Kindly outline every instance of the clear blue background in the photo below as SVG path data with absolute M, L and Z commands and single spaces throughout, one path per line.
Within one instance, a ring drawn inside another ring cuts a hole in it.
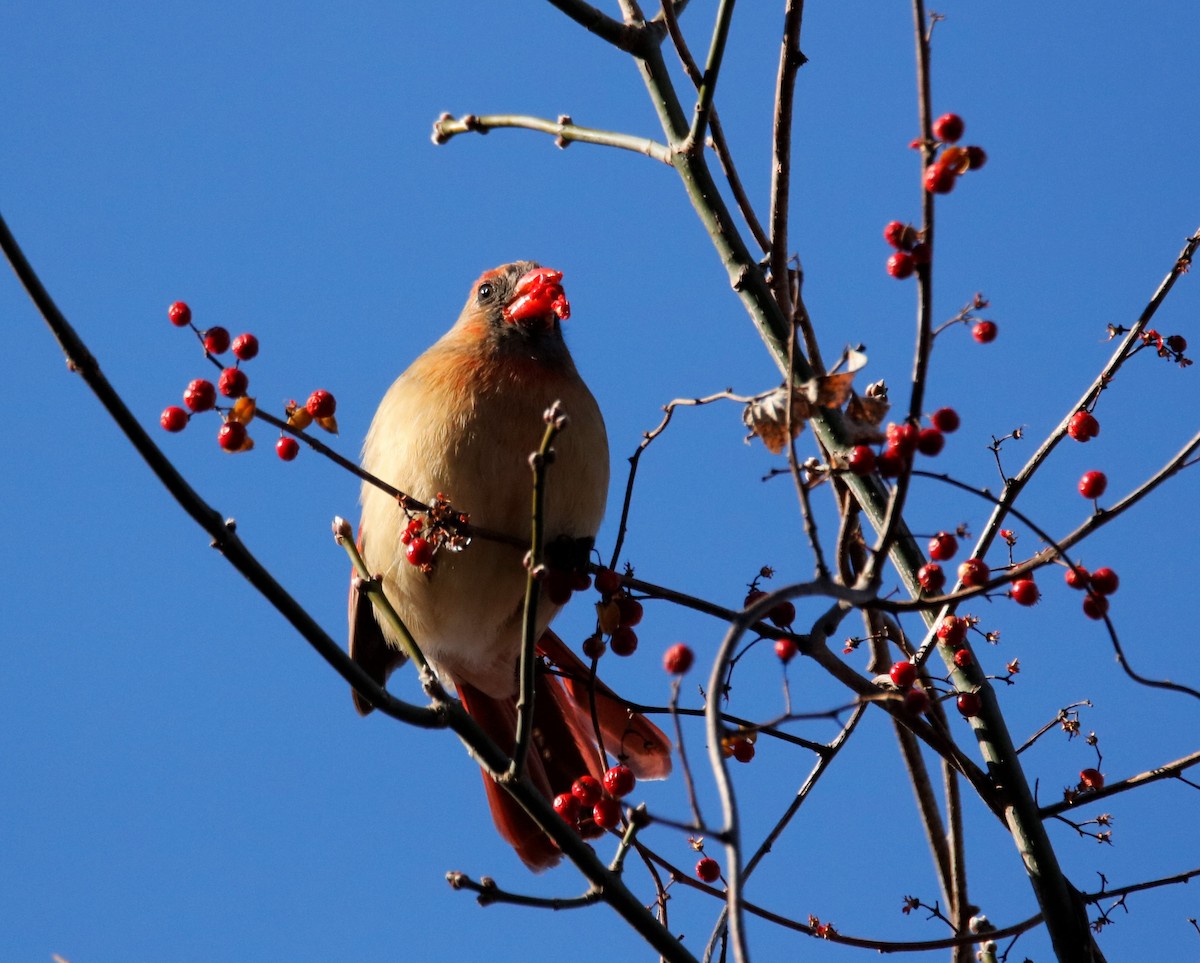
M 206 366 L 194 342 L 165 321 L 169 301 L 189 300 L 199 323 L 256 332 L 264 350 L 247 368 L 260 405 L 276 407 L 321 385 L 337 394 L 344 452 L 354 456 L 377 400 L 393 378 L 452 321 L 478 272 L 529 257 L 563 269 L 574 311 L 567 338 L 609 421 L 616 506 L 624 460 L 672 397 L 769 388 L 779 380 L 670 170 L 644 157 L 508 131 L 432 146 L 429 127 L 440 112 L 521 112 L 654 136 L 659 133 L 634 66 L 544 3 L 10 3 L 0 17 L 0 210 L 114 384 L 148 426 Z M 565 913 L 479 907 L 441 882 L 447 869 L 490 875 L 512 890 L 571 896 L 584 885 L 569 867 L 533 879 L 492 831 L 475 768 L 452 737 L 356 717 L 342 683 L 208 546 L 118 435 L 10 279 L 0 280 L 5 372 L 0 728 L 0 960 L 105 961 L 650 959 L 649 951 L 603 907 Z M 1025 425 L 1028 438 L 1003 450 L 1013 472 L 1106 361 L 1105 324 L 1132 322 L 1200 219 L 1193 163 L 1199 147 L 1192 81 L 1200 15 L 1190 4 L 947 4 L 935 34 L 935 111 L 957 110 L 992 160 L 940 204 L 936 312 L 948 318 L 979 289 L 991 298 L 1001 337 L 983 348 L 958 329 L 939 338 L 927 400 L 958 407 L 965 425 L 935 465 L 979 486 L 999 484 L 988 440 Z M 903 405 L 916 286 L 885 277 L 882 224 L 920 212 L 909 7 L 863 0 L 808 6 L 798 87 L 792 244 L 806 268 L 805 294 L 827 354 L 863 341 L 872 360 L 861 381 L 885 379 Z M 788 481 L 760 481 L 779 461 L 743 442 L 738 410 L 730 405 L 683 413 L 644 458 L 626 552 L 644 578 L 733 605 L 762 564 L 803 581 L 812 570 Z M 803 920 L 813 913 L 850 935 L 915 940 L 945 936 L 944 925 L 899 913 L 904 895 L 938 896 L 886 717 L 873 713 L 750 887 L 751 898 Z M 1113 780 L 1195 750 L 1198 703 L 1134 686 L 1114 666 L 1107 638 L 1051 572 L 1039 608 L 1020 611 L 1002 598 L 972 606 L 1002 638 L 987 668 L 1019 657 L 1024 672 L 1001 696 L 1018 741 L 1080 698 Z M 211 415 L 159 443 L 336 638 L 343 634 L 346 559 L 327 534 L 332 515 L 356 516 L 357 484 L 309 453 L 284 465 L 261 424 L 254 454 L 222 455 Z M 1198 479 L 1189 472 L 1084 547 L 1084 564 L 1119 569 L 1114 621 L 1140 670 L 1200 685 L 1194 643 Z M 1056 534 L 1071 530 L 1089 510 L 1073 489 L 1083 469 L 1106 469 L 1113 498 L 1130 490 L 1196 429 L 1197 376 L 1145 355 L 1130 366 L 1100 404 L 1101 438 L 1060 447 L 1023 506 Z M 1197 865 L 1195 789 L 1163 784 L 1107 802 L 1116 819 L 1112 848 L 1051 827 L 1063 864 L 1083 890 L 1168 874 Z M 717 100 L 751 196 L 765 209 L 780 4 L 740 5 Z M 1134 895 L 1101 939 L 1110 959 L 1194 957 L 1196 886 Z M 967 847 L 973 899 L 1000 925 L 1036 910 L 1008 834 L 972 801 Z M 638 699 L 666 700 L 660 651 L 681 638 L 710 656 L 723 625 L 651 603 L 635 659 L 604 659 L 605 678 Z M 811 759 L 762 741 L 758 759 L 735 773 L 754 841 L 785 806 Z M 1096 760 L 1091 749 L 1054 733 L 1022 757 L 1046 802 Z M 778 665 L 764 647 L 738 669 L 733 709 L 767 718 L 782 709 Z M 917 532 L 983 522 L 982 504 L 925 483 L 915 490 L 910 521 Z M 756 959 L 862 957 L 856 952 L 753 923 Z M 670 926 L 699 952 L 719 904 L 676 886 Z M 1196 278 L 1186 276 L 1155 323 L 1200 345 Z M 789 676 L 797 709 L 821 711 L 845 698 L 810 666 L 795 663 Z M 653 809 L 684 818 L 680 780 L 638 790 Z M 699 55 L 713 5 L 695 0 L 684 20 Z M 686 869 L 697 857 L 666 829 L 653 834 L 659 851 Z M 571 642 L 588 633 L 589 605 L 580 598 L 559 621 Z M 1009 959 L 1050 957 L 1043 933 L 1021 939 Z M 796 731 L 828 739 L 835 726 L 818 721 Z M 822 490 L 822 532 L 835 530 Z M 615 508 L 600 539 L 611 547 Z

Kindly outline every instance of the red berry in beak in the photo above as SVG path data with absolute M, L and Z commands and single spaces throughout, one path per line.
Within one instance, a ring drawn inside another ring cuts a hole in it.
M 554 316 L 563 321 L 570 317 L 570 307 L 561 284 L 562 272 L 547 268 L 536 268 L 523 275 L 517 282 L 512 300 L 504 307 L 503 314 L 507 321 L 519 323 L 543 319 L 549 324 Z

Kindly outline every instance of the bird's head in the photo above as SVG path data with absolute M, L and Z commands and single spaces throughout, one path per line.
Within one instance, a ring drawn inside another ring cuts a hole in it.
M 519 261 L 486 272 L 474 284 L 459 325 L 476 336 L 494 344 L 537 344 L 560 339 L 559 322 L 569 317 L 570 307 L 561 284 L 562 272 L 542 267 L 531 261 Z

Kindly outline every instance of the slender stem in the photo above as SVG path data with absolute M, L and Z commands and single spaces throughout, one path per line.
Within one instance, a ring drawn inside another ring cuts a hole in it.
M 400 641 L 405 654 L 419 669 L 422 683 L 434 698 L 444 700 L 446 695 L 420 647 L 384 592 L 380 580 L 371 574 L 354 541 L 349 523 L 339 517 L 334 520 L 335 539 L 345 550 L 360 582 L 358 591 L 366 594 L 370 600 L 376 614 L 386 622 Z M 432 686 L 437 686 L 436 691 L 430 691 Z
M 532 130 L 552 135 L 564 146 L 572 141 L 612 147 L 639 153 L 671 166 L 673 162 L 671 149 L 650 139 L 620 133 L 577 126 L 564 119 L 553 121 L 532 116 L 503 114 L 478 116 L 469 114 L 458 119 L 443 113 L 434 124 L 432 137 L 435 144 L 444 144 L 456 135 L 467 133 L 485 134 L 493 130 L 503 128 L 516 128 Z
M 683 153 L 692 154 L 702 151 L 710 113 L 713 108 L 714 97 L 735 4 L 735 0 L 720 0 L 713 32 L 691 127 L 685 139 L 678 149 Z
M 770 215 L 771 235 L 769 245 L 772 290 L 777 304 L 784 316 L 791 317 L 793 313 L 788 266 L 788 246 L 792 128 L 794 112 L 794 92 L 796 76 L 805 59 L 799 47 L 803 10 L 803 0 L 788 0 L 785 12 L 780 58 L 775 89 Z
M 769 251 L 769 240 L 748 197 L 727 143 L 717 110 L 714 105 L 708 121 L 714 152 L 728 183 L 734 199 L 755 241 L 764 252 Z M 689 78 L 698 90 L 702 82 L 702 75 L 692 56 L 678 24 L 676 7 L 682 7 L 682 4 L 674 4 L 669 0 L 662 0 L 660 13 L 655 19 L 661 19 L 666 26 L 674 47 Z
M 1040 812 L 1045 819 L 1056 816 L 1068 810 L 1092 803 L 1146 784 L 1165 779 L 1178 778 L 1181 772 L 1200 763 L 1200 750 L 1179 759 L 1159 766 L 1123 780 L 1109 783 L 1102 788 L 1042 808 Z
M 567 426 L 567 416 L 556 401 L 544 414 L 546 426 L 539 449 L 528 458 L 533 473 L 530 546 L 527 562 L 526 588 L 523 614 L 517 709 L 516 740 L 508 778 L 523 777 L 532 737 L 535 697 L 537 622 L 538 601 L 544 569 L 544 518 L 547 471 L 552 461 L 552 445 L 559 432 Z

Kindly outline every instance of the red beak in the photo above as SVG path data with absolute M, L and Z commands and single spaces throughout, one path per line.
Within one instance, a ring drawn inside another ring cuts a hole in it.
M 570 315 L 570 307 L 561 284 L 562 272 L 547 268 L 537 268 L 526 273 L 517 281 L 513 298 L 502 312 L 507 321 L 520 323 L 543 319 L 550 323 L 551 317 L 566 320 Z

